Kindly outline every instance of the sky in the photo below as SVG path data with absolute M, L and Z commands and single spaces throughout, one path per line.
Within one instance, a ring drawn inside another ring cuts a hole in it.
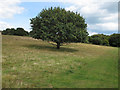
M 68 10 L 80 13 L 80 15 L 84 17 L 87 24 L 87 30 L 89 33 L 89 35 L 98 34 L 105 34 L 109 35 L 114 33 L 118 33 L 118 1 L 116 0 L 104 0 L 99 1 L 93 0 L 43 0 L 45 1 L 41 0 L 0 0 L 0 30 L 4 30 L 7 28 L 14 28 L 21 27 L 25 29 L 26 31 L 30 31 L 32 30 L 30 26 L 30 19 L 35 17 L 36 16 L 40 13 L 42 9 L 52 7 L 58 7 L 64 8 L 67 10 Z

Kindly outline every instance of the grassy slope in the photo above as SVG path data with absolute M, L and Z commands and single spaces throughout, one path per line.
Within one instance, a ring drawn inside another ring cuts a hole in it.
M 118 84 L 118 72 L 117 68 L 118 52 L 118 48 L 112 47 L 101 46 L 88 44 L 74 43 L 64 46 L 59 50 L 58 50 L 53 46 L 47 43 L 40 40 L 35 40 L 31 38 L 27 37 L 11 36 L 3 36 L 3 66 L 3 74 L 2 79 L 3 77 L 3 82 L 2 80 L 3 87 L 30 87 L 43 87 L 41 88 L 48 87 L 56 87 L 54 88 L 65 87 L 76 88 L 78 87 L 83 88 L 81 87 L 90 88 L 96 88 L 104 87 L 102 88 L 109 87 L 118 87 L 117 82 Z

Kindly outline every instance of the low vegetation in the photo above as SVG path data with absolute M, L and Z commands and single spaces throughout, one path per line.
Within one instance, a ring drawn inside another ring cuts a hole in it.
M 117 47 L 103 46 L 88 44 L 80 43 L 71 43 L 67 45 L 62 46 L 61 49 L 58 49 L 47 42 L 41 40 L 37 40 L 30 37 L 17 36 L 3 35 L 2 40 L 3 40 L 2 47 L 3 51 L 2 52 L 2 57 L 3 61 L 2 66 L 3 71 L 2 72 L 2 84 L 3 88 L 54 88 L 85 88 L 117 88 L 118 86 L 118 49 Z

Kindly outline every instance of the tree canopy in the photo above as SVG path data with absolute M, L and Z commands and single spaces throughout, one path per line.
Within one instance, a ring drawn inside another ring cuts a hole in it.
M 79 13 L 75 13 L 73 12 L 67 11 L 63 8 L 58 7 L 52 8 L 52 7 L 47 9 L 43 9 L 35 18 L 30 19 L 31 21 L 31 25 L 32 29 L 31 33 L 33 38 L 45 40 L 55 42 L 57 46 L 58 50 L 62 44 L 62 43 L 77 42 L 85 42 L 87 38 L 88 34 L 87 29 L 87 23 L 86 25 L 85 20 L 82 16 L 81 17 Z

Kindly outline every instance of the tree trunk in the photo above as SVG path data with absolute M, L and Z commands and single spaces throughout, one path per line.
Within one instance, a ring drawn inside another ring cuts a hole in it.
M 60 43 L 57 43 L 57 49 L 60 49 Z

